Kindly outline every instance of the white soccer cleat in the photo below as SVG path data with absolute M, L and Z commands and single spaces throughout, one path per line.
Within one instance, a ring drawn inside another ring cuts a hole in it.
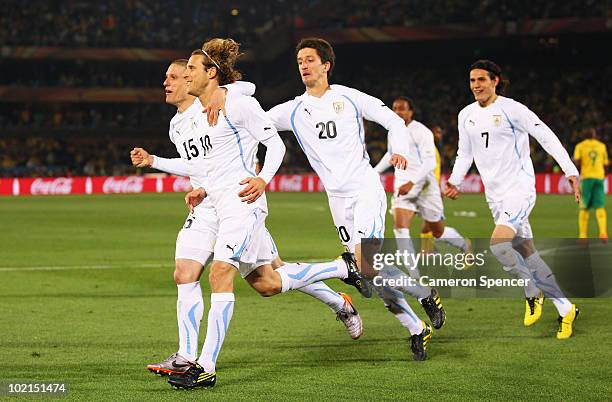
M 349 295 L 339 292 L 339 294 L 345 301 L 343 309 L 337 312 L 337 320 L 342 321 L 352 339 L 358 339 L 362 335 L 363 331 L 363 325 L 362 320 L 359 314 L 355 308 Z

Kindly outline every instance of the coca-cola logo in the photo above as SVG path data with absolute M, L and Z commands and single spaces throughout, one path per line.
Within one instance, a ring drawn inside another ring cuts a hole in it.
M 189 191 L 191 187 L 191 183 L 189 179 L 184 177 L 178 177 L 173 181 L 172 186 L 172 188 L 174 192 L 184 192 Z
M 278 184 L 278 190 L 286 192 L 300 192 L 302 189 L 302 176 L 298 175 L 288 175 L 280 177 Z
M 33 181 L 30 188 L 30 193 L 33 195 L 61 195 L 70 194 L 72 191 L 72 178 L 64 178 L 46 179 L 38 178 Z
M 103 184 L 103 193 L 139 193 L 143 191 L 144 178 L 136 176 L 132 176 L 124 178 L 118 178 L 110 177 L 105 180 Z

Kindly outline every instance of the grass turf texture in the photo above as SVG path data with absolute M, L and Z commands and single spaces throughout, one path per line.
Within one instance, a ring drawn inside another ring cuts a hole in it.
M 227 338 L 218 361 L 218 386 L 210 390 L 178 391 L 145 370 L 145 364 L 163 359 L 178 348 L 175 312 L 176 288 L 172 280 L 174 241 L 186 213 L 180 194 L 157 195 L 138 195 L 0 198 L 0 274 L 1 282 L 0 361 L 5 364 L 0 380 L 65 381 L 71 387 L 67 400 L 175 400 L 179 398 L 225 400 L 367 399 L 372 400 L 425 399 L 444 400 L 609 400 L 612 394 L 611 376 L 612 342 L 609 336 L 612 305 L 609 299 L 579 300 L 582 311 L 572 339 L 562 342 L 555 339 L 557 310 L 547 301 L 542 320 L 532 328 L 522 327 L 523 299 L 444 299 L 448 319 L 444 328 L 435 332 L 429 349 L 430 361 L 412 362 L 407 333 L 377 299 L 366 300 L 337 280 L 327 282 L 332 288 L 351 293 L 363 317 L 365 332 L 361 340 L 352 341 L 327 307 L 298 292 L 262 299 L 241 280 L 236 281 L 237 302 Z M 267 222 L 284 260 L 332 259 L 341 252 L 324 194 L 268 194 L 271 214 Z M 531 220 L 537 237 L 575 237 L 577 209 L 569 196 L 540 196 Z M 445 201 L 447 222 L 469 237 L 488 237 L 494 226 L 482 195 L 464 195 L 456 202 Z M 453 212 L 463 210 L 477 211 L 476 218 L 454 216 Z M 203 279 L 206 312 L 209 306 L 208 285 Z M 415 301 L 410 302 L 417 314 L 426 317 Z M 596 237 L 595 224 L 591 222 L 591 235 Z M 47 267 L 51 269 L 31 270 L 27 267 Z M 387 235 L 392 221 L 387 217 Z M 206 313 L 201 328 L 205 332 Z

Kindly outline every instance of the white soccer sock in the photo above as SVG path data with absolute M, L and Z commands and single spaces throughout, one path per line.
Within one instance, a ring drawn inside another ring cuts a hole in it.
M 196 359 L 198 350 L 198 337 L 200 325 L 202 319 L 204 307 L 200 283 L 197 281 L 190 283 L 177 285 L 178 292 L 177 303 L 177 316 L 179 335 L 179 348 L 178 353 L 187 360 L 193 361 Z
M 441 236 L 435 240 L 441 241 L 451 245 L 465 252 L 468 250 L 468 245 L 466 241 L 457 230 L 451 227 L 446 226 Z
M 298 289 L 318 281 L 334 278 L 345 279 L 348 275 L 348 270 L 345 262 L 341 258 L 330 262 L 313 264 L 287 263 L 275 270 L 280 274 L 282 287 L 281 293 L 290 290 Z
M 563 317 L 571 310 L 571 302 L 567 299 L 557 283 L 555 277 L 550 268 L 540 256 L 538 252 L 536 251 L 524 260 L 531 271 L 531 272 L 536 284 L 543 292 L 545 296 L 551 298 L 560 315 Z
M 416 281 L 416 286 L 395 286 L 394 288 L 412 296 L 420 300 L 430 295 L 430 288 L 420 285 L 418 282 L 421 276 L 418 266 L 408 263 L 411 261 L 409 257 L 406 269 L 408 276 Z M 409 228 L 393 229 L 396 238 L 397 248 L 402 254 L 406 251 L 411 256 L 416 257 L 413 243 L 410 236 Z M 381 271 L 381 276 L 384 278 L 401 278 L 407 275 L 395 266 L 385 266 Z
M 491 251 L 502 265 L 504 270 L 513 278 L 527 280 L 527 285 L 525 288 L 525 293 L 526 297 L 535 297 L 539 295 L 538 285 L 526 263 L 518 252 L 512 247 L 512 243 L 510 241 L 496 244 L 490 246 Z
M 416 315 L 407 302 L 401 292 L 387 287 L 376 286 L 375 288 L 380 297 L 382 298 L 387 308 L 410 333 L 411 335 L 420 334 L 424 329 L 422 320 Z
M 208 318 L 206 338 L 198 362 L 204 369 L 207 373 L 211 373 L 215 372 L 216 361 L 224 341 L 230 321 L 232 317 L 235 301 L 235 297 L 233 293 L 211 293 L 211 306 L 209 311 Z
M 324 303 L 332 309 L 336 313 L 344 308 L 345 301 L 344 298 L 334 291 L 328 286 L 324 282 L 316 282 L 298 289 L 299 291 L 309 295 Z

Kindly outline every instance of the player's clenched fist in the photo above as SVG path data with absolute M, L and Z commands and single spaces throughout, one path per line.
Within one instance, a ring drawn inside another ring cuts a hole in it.
M 391 155 L 390 164 L 393 166 L 397 169 L 403 170 L 406 169 L 408 163 L 405 157 L 401 155 L 397 154 L 393 154 Z
M 262 178 L 258 177 L 248 177 L 240 182 L 241 185 L 247 185 L 242 191 L 237 194 L 241 197 L 242 202 L 252 203 L 256 201 L 265 191 L 266 183 Z
M 142 148 L 134 148 L 130 153 L 131 160 L 133 165 L 140 168 L 146 167 L 150 167 L 153 162 L 153 156 L 148 153 L 147 151 Z
M 444 191 L 444 196 L 454 200 L 458 198 L 459 194 L 459 189 L 455 186 L 447 182 Z
M 195 189 L 186 194 L 185 199 L 186 204 L 191 212 L 193 213 L 195 207 L 201 203 L 202 203 L 206 196 L 206 192 L 202 187 Z

